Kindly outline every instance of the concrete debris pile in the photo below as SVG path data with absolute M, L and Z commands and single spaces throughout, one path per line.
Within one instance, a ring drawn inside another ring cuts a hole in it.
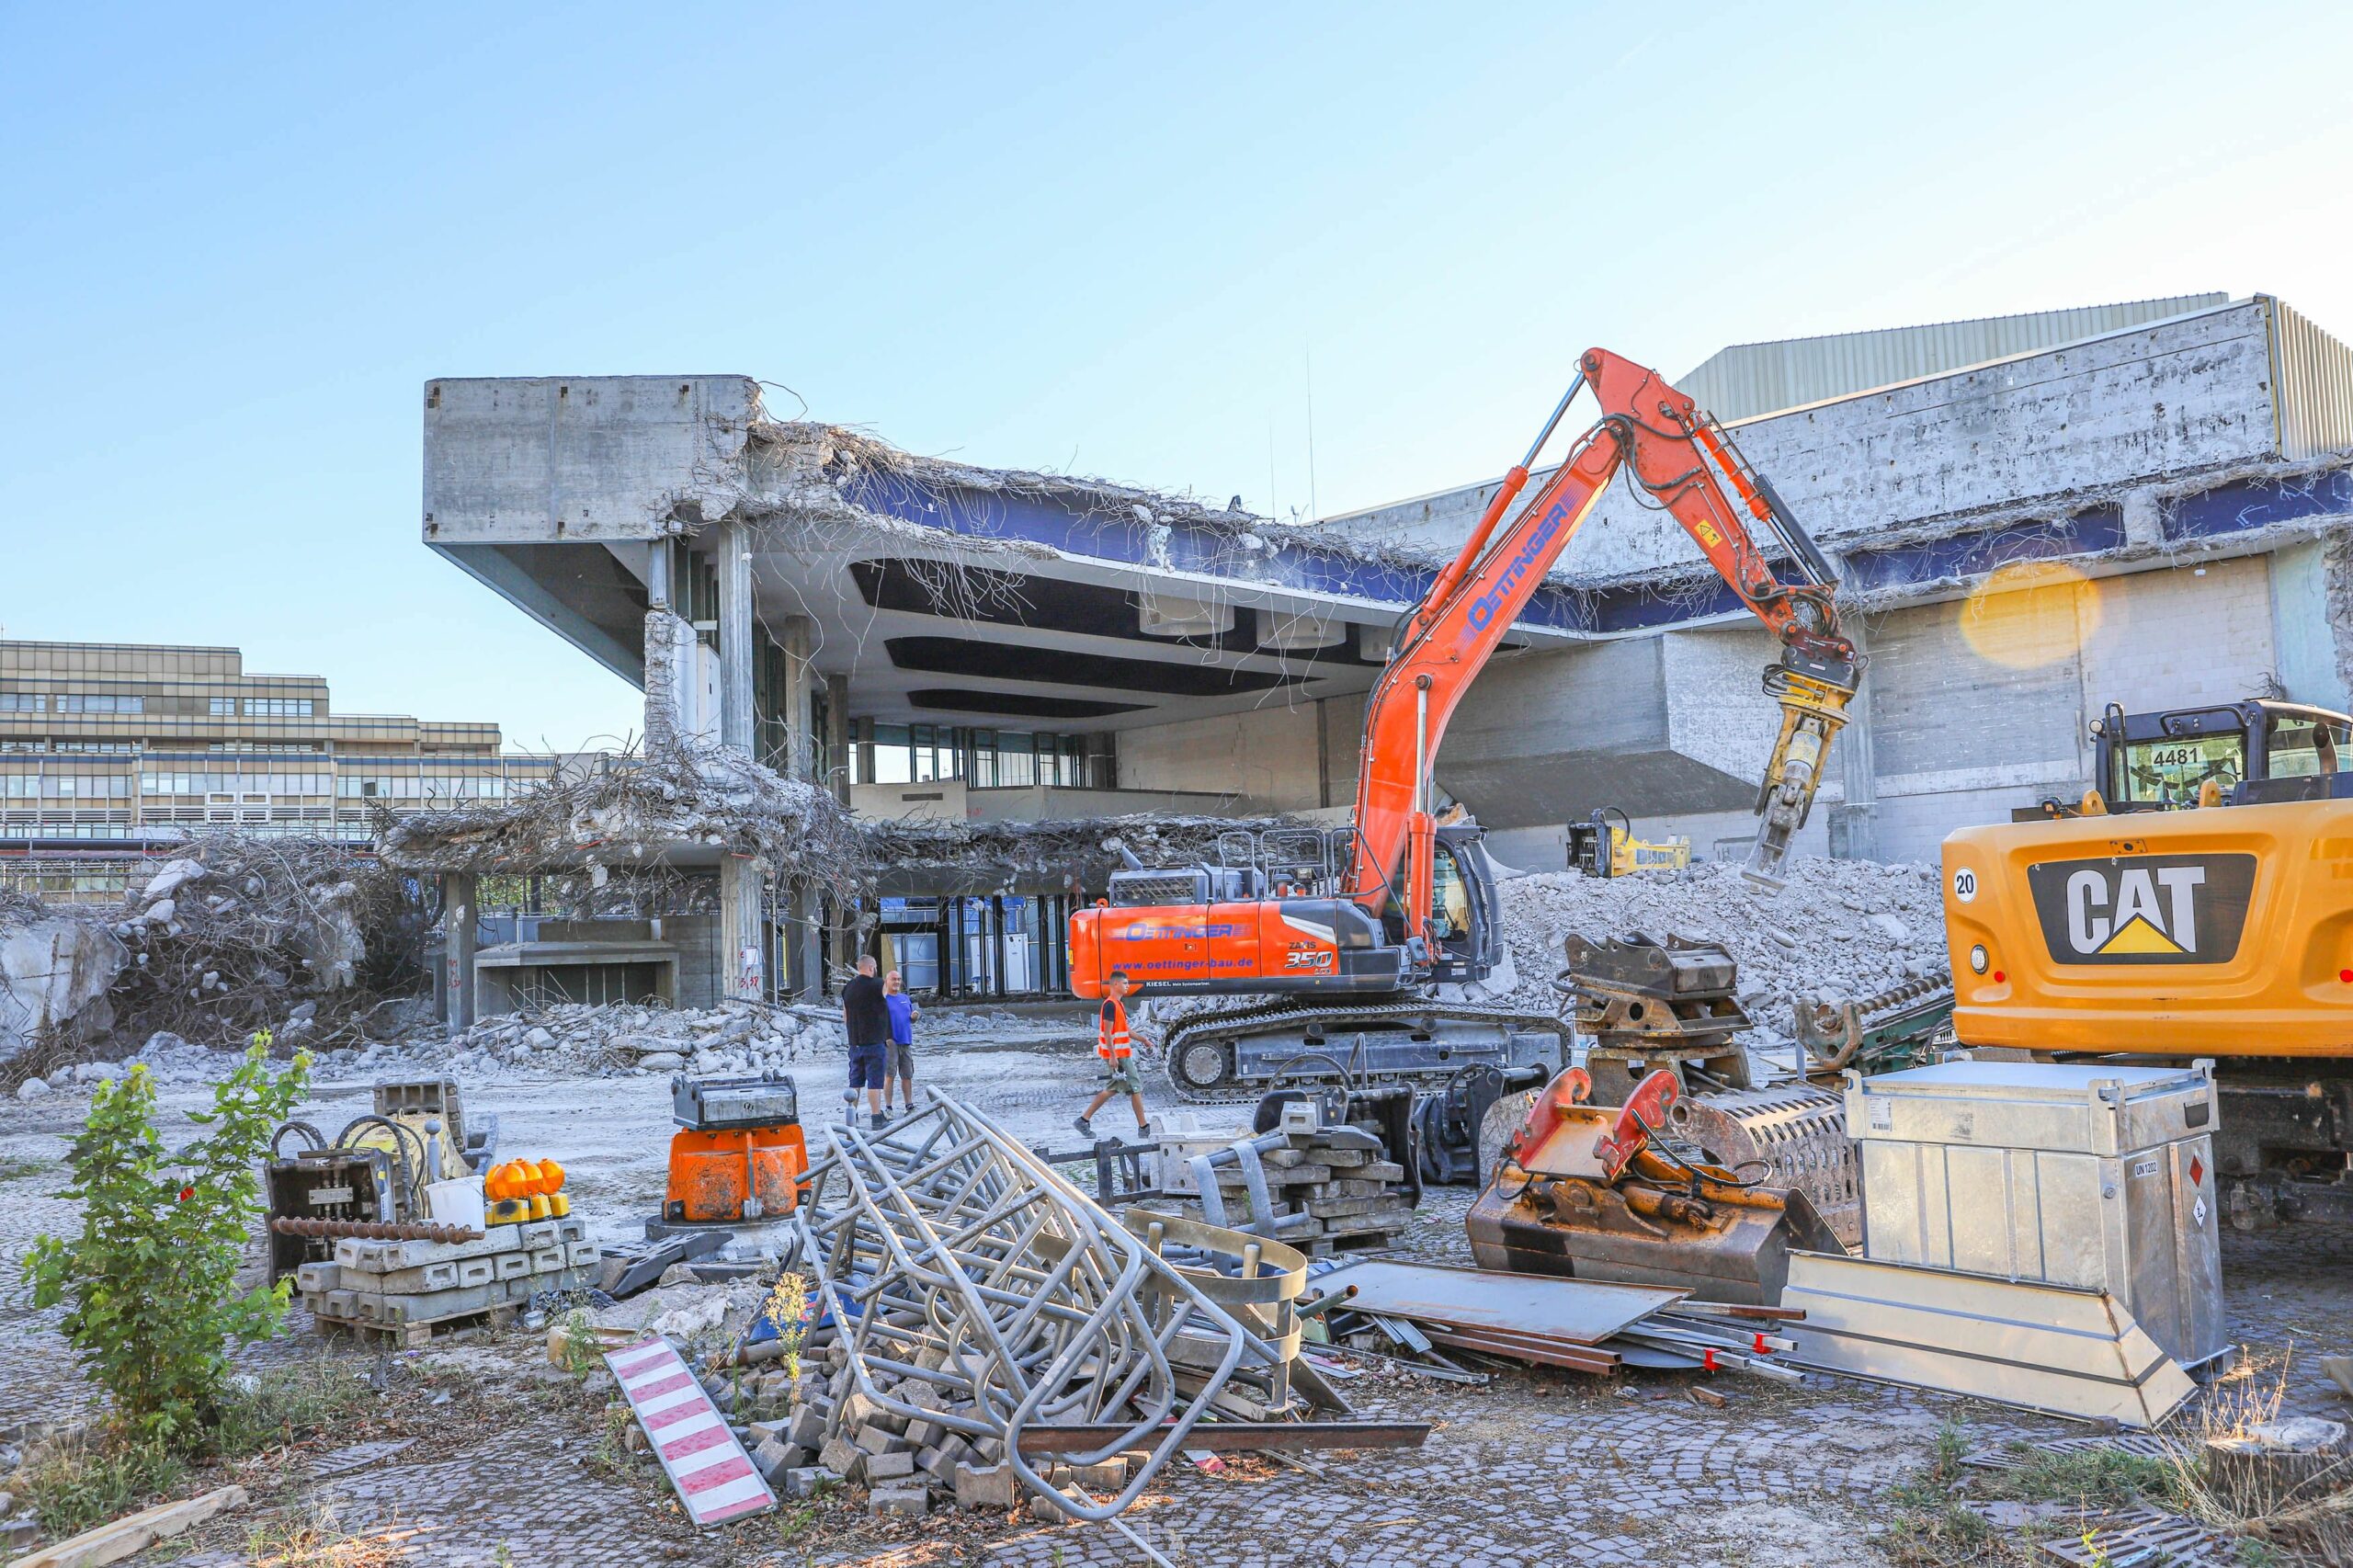
M 130 956 L 128 948 L 103 925 L 73 911 L 51 911 L 37 901 L 0 890 L 0 1062 L 8 1060 L 36 1040 L 68 1026 L 75 1039 L 89 1040 L 102 1035 L 115 1021 L 105 996 Z
M 828 1010 L 776 1006 L 761 1003 L 730 1002 L 710 1009 L 674 1009 L 633 1004 L 560 1005 L 482 1020 L 443 1048 L 447 1064 L 475 1077 L 494 1077 L 501 1072 L 710 1074 L 780 1069 L 796 1061 L 843 1050 L 845 1040 L 837 1016 Z
M 876 867 L 930 875 L 969 872 L 977 890 L 992 891 L 1011 875 L 1071 875 L 1089 890 L 1102 888 L 1109 872 L 1125 865 L 1118 851 L 1123 846 L 1149 866 L 1216 862 L 1216 841 L 1222 834 L 1286 826 L 1276 818 L 1157 817 L 1137 816 L 1032 821 L 949 821 L 916 819 L 870 821 L 861 824 L 867 853 Z
M 826 1380 L 755 1458 L 793 1496 L 832 1477 L 867 1487 L 876 1514 L 921 1517 L 938 1502 L 1004 1511 L 1024 1501 L 1038 1517 L 1113 1522 L 1212 1413 L 1255 1421 L 1287 1420 L 1338 1400 L 1295 1356 L 1293 1302 L 1304 1287 L 1306 1259 L 1294 1250 L 1182 1219 L 1131 1210 L 1124 1226 L 977 1111 L 938 1095 L 881 1134 L 835 1129 L 835 1155 L 812 1172 L 814 1196 L 795 1222 L 797 1267 L 811 1278 L 821 1323 L 839 1331 L 822 1344 Z
M 180 855 L 133 885 L 117 910 L 76 906 L 47 910 L 0 926 L 0 965 L 7 973 L 0 1020 L 0 1054 L 18 1078 L 78 1061 L 97 1037 L 239 1046 L 256 1029 L 272 1029 L 281 1044 L 321 1048 L 358 1040 L 426 983 L 423 951 L 426 924 L 395 872 L 346 845 L 324 840 L 226 834 L 192 837 Z M 37 1050 L 11 1051 L 6 1036 L 11 1024 L 19 1045 L 38 1039 Z
M 1551 982 L 1562 966 L 1561 939 L 1572 930 L 1595 939 L 1639 932 L 1662 940 L 1670 934 L 1719 943 L 1738 961 L 1741 1001 L 1758 1027 L 1745 1038 L 1751 1049 L 1783 1049 L 1793 1040 L 1793 1009 L 1800 1001 L 1867 997 L 1908 978 L 1938 976 L 1948 972 L 1939 879 L 1931 867 L 1808 858 L 1789 862 L 1787 887 L 1776 895 L 1757 892 L 1731 863 L 1700 863 L 1678 871 L 1600 880 L 1562 871 L 1506 880 L 1500 889 L 1506 936 L 1518 973 L 1518 1002 L 1551 1013 L 1562 1003 Z
M 654 861 L 681 846 L 697 846 L 761 861 L 782 881 L 819 886 L 847 899 L 858 892 L 865 858 L 855 823 L 831 793 L 806 780 L 784 777 L 735 748 L 681 742 L 642 756 L 603 755 L 500 805 L 422 812 L 383 821 L 379 830 L 379 846 L 389 863 L 415 871 L 533 871 L 585 863 L 626 868 Z

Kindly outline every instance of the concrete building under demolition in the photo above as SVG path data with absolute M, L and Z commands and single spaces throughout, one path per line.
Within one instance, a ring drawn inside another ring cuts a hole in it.
M 426 388 L 425 541 L 646 693 L 648 736 L 718 740 L 835 792 L 863 815 L 982 824 L 1130 816 L 1343 818 L 1350 806 L 1362 710 L 1394 623 L 1467 536 L 1495 481 L 1295 527 L 1108 483 L 923 460 L 842 428 L 770 418 L 748 376 L 446 379 Z M 2112 701 L 2130 710 L 2270 694 L 2342 710 L 2353 671 L 2353 352 L 2280 301 L 2215 294 L 1728 348 L 1678 381 L 1715 412 L 1834 561 L 1870 665 L 1800 853 L 1888 860 L 1932 860 L 1945 834 L 2089 783 L 2088 722 Z M 1530 869 L 1560 866 L 1568 824 L 1616 806 L 1643 836 L 1688 835 L 1703 858 L 1742 851 L 1777 711 L 1756 683 L 1776 651 L 1672 521 L 1620 486 L 1603 498 L 1446 734 L 1438 780 L 1488 827 L 1497 858 Z M 1038 863 L 885 873 L 882 937 L 918 990 L 1010 995 L 1058 988 L 1067 909 L 1095 891 L 1074 868 Z M 797 990 L 833 960 L 821 911 L 766 907 L 722 857 L 722 929 L 773 959 L 769 984 Z

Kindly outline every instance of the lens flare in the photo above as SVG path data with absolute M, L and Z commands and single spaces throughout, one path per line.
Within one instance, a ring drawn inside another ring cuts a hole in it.
M 1961 631 L 1972 650 L 1988 662 L 2012 669 L 2040 668 L 2075 656 L 2098 629 L 2104 612 L 2100 585 L 2075 568 L 2058 562 L 2015 562 L 1997 568 L 1965 597 L 1961 608 Z

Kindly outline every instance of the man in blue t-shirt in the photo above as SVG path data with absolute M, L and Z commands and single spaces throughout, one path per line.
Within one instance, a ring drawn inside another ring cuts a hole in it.
M 920 1017 L 920 1010 L 905 990 L 902 972 L 894 969 L 884 977 L 884 999 L 890 1014 L 890 1040 L 885 1062 L 884 1100 L 886 1111 L 892 1104 L 892 1085 L 895 1080 L 901 1110 L 912 1111 L 912 1032 L 915 1020 Z

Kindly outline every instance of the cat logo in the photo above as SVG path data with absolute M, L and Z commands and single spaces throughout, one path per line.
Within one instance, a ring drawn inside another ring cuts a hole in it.
M 2230 960 L 2239 946 L 2254 882 L 2256 861 L 2251 854 L 2221 854 L 2196 856 L 2154 856 L 2049 862 L 2029 867 L 2029 881 L 2047 947 L 2055 962 L 2076 964 L 2216 963 Z

